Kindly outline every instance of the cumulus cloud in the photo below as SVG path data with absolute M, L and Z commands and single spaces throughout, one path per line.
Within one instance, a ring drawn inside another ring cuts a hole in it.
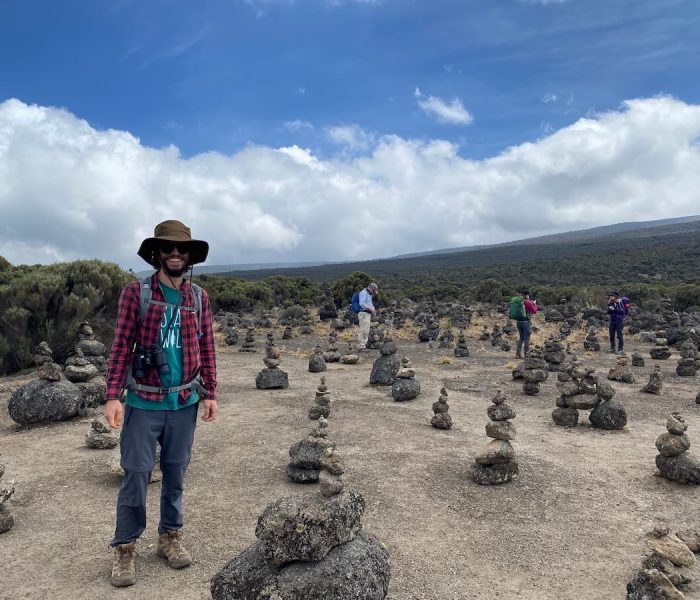
M 428 115 L 437 118 L 438 122 L 462 125 L 470 125 L 473 121 L 473 117 L 465 107 L 460 99 L 455 98 L 450 101 L 446 101 L 441 98 L 434 96 L 425 96 L 418 87 L 413 93 L 417 100 L 419 107 Z
M 336 144 L 343 146 L 354 151 L 366 151 L 376 143 L 376 136 L 373 134 L 364 130 L 357 124 L 337 126 L 327 128 L 326 132 L 330 140 Z
M 616 222 L 662 218 L 700 212 L 700 106 L 665 97 L 626 101 L 618 110 L 586 117 L 537 141 L 516 146 L 486 160 L 473 161 L 460 156 L 456 144 L 440 140 L 415 140 L 392 136 L 379 137 L 365 153 L 325 158 L 301 146 L 274 148 L 251 145 L 230 156 L 212 152 L 185 159 L 175 147 L 149 148 L 128 132 L 96 129 L 64 109 L 33 106 L 12 99 L 0 104 L 0 254 L 15 264 L 97 257 L 141 270 L 146 266 L 135 254 L 142 239 L 151 235 L 156 222 L 174 217 L 190 225 L 195 236 L 211 242 L 210 264 L 327 259 L 361 259 L 451 246 L 490 243 Z

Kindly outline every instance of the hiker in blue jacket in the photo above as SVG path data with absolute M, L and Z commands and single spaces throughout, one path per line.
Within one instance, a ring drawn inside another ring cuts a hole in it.
M 617 353 L 624 356 L 624 346 L 623 329 L 625 316 L 629 313 L 630 301 L 626 298 L 621 298 L 616 290 L 608 292 L 608 300 L 607 311 L 609 318 L 610 353 L 615 353 L 615 336 L 618 340 Z
M 359 311 L 358 316 L 359 322 L 358 343 L 360 349 L 365 348 L 368 341 L 372 314 L 377 314 L 373 304 L 373 298 L 378 292 L 378 285 L 375 283 L 370 283 L 368 286 L 359 292 Z

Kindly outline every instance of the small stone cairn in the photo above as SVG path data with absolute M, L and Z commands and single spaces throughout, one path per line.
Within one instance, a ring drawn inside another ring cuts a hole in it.
M 693 581 L 689 568 L 695 565 L 696 559 L 694 553 L 700 550 L 698 543 L 700 535 L 697 531 L 685 531 L 672 534 L 669 527 L 657 527 L 647 535 L 647 546 L 651 553 L 643 560 L 641 570 L 637 572 L 627 585 L 627 600 L 680 600 L 686 597 L 679 588 L 684 589 Z
M 650 355 L 652 359 L 659 360 L 665 360 L 671 357 L 671 352 L 668 346 L 665 338 L 657 338 L 656 345 L 650 349 Z
M 82 353 L 83 357 L 96 367 L 101 374 L 106 371 L 107 363 L 105 345 L 97 339 L 91 326 L 88 321 L 82 321 L 79 325 L 76 337 L 75 351 Z
M 440 332 L 439 329 L 439 322 L 431 315 L 428 319 L 425 328 L 421 329 L 418 334 L 419 340 L 421 342 L 427 342 L 437 340 Z
M 3 485 L 0 485 L 0 534 L 8 531 L 14 526 L 14 518 L 10 510 L 7 502 L 14 493 L 14 482 L 10 481 L 7 486 Z M 5 466 L 0 463 L 0 481 L 5 473 Z
M 293 330 L 291 325 L 287 325 L 284 330 L 283 334 L 282 335 L 282 339 L 286 340 L 294 338 L 293 337 Z
M 616 360 L 616 366 L 609 370 L 607 377 L 610 380 L 625 383 L 635 383 L 635 377 L 628 363 L 627 357 L 623 356 L 619 356 Z
M 509 421 L 516 416 L 514 409 L 506 403 L 506 398 L 503 392 L 499 389 L 492 401 L 493 405 L 486 410 L 490 420 L 486 426 L 486 435 L 492 439 L 477 455 L 471 469 L 471 476 L 473 481 L 482 485 L 495 485 L 505 483 L 517 478 L 519 472 L 514 450 L 510 442 L 515 438 L 516 432 L 515 426 Z
M 437 401 L 433 403 L 432 407 L 433 413 L 434 413 L 429 423 L 434 427 L 440 429 L 451 429 L 453 424 L 451 415 L 449 414 L 448 393 L 445 387 L 443 386 L 440 391 L 440 395 Z
M 255 326 L 248 326 L 246 330 L 244 341 L 242 345 L 239 349 L 239 352 L 253 353 L 257 352 L 255 345 Z
M 291 459 L 286 469 L 287 476 L 292 480 L 298 483 L 314 483 L 318 481 L 322 460 L 331 457 L 334 452 L 336 445 L 328 436 L 327 427 L 327 420 L 320 415 L 317 425 L 307 437 L 291 446 L 289 452 Z
M 388 552 L 379 540 L 363 531 L 361 520 L 365 506 L 364 498 L 355 490 L 346 490 L 342 477 L 344 466 L 335 454 L 322 459 L 319 478 L 320 492 L 305 496 L 284 497 L 269 505 L 259 518 L 255 532 L 258 540 L 231 561 L 211 579 L 210 589 L 213 600 L 284 600 L 384 600 L 388 592 L 390 569 Z
M 438 348 L 445 349 L 452 349 L 454 346 L 454 334 L 450 328 L 446 328 L 438 337 Z
M 313 333 L 313 325 L 312 327 L 313 319 L 309 309 L 305 309 L 304 314 L 301 319 L 301 323 L 299 331 L 301 335 L 309 335 Z
M 639 352 L 634 352 L 632 355 L 632 363 L 631 363 L 633 367 L 643 367 L 645 366 L 645 362 L 643 357 L 642 356 Z
M 90 431 L 86 434 L 86 446 L 93 449 L 111 449 L 116 447 L 119 442 L 119 435 L 112 430 L 105 421 L 103 416 L 99 416 L 92 420 Z
M 340 355 L 338 351 L 337 340 L 337 331 L 333 330 L 329 333 L 329 338 L 327 350 L 323 353 L 323 357 L 326 363 L 335 363 L 340 361 Z
M 319 319 L 322 321 L 338 319 L 338 311 L 333 296 L 331 288 L 326 285 L 323 306 L 319 310 Z
M 400 402 L 412 400 L 416 398 L 420 393 L 421 388 L 420 383 L 415 377 L 415 371 L 412 366 L 410 359 L 404 355 L 401 361 L 401 366 L 396 375 L 396 379 L 392 385 L 392 396 L 395 401 Z
M 594 327 L 589 327 L 588 332 L 583 344 L 586 351 L 598 352 L 601 348 L 601 345 L 598 339 L 598 330 Z
M 375 350 L 380 348 L 384 340 L 385 333 L 382 327 L 380 327 L 378 322 L 371 322 L 370 327 L 370 331 L 368 335 L 368 340 L 365 347 L 368 349 L 372 349 Z
M 655 365 L 654 370 L 650 374 L 648 383 L 640 390 L 643 392 L 657 395 L 661 395 L 662 385 L 662 375 L 661 370 L 659 365 Z
M 377 385 L 392 385 L 396 379 L 396 376 L 401 366 L 401 362 L 398 356 L 396 355 L 397 347 L 391 336 L 387 334 L 384 339 L 384 342 L 380 348 L 380 355 L 374 362 L 370 376 L 370 384 Z
M 488 326 L 484 325 L 483 329 L 478 339 L 481 341 L 486 341 L 491 339 L 491 334 L 488 328 Z
M 522 378 L 524 379 L 523 386 L 523 392 L 528 395 L 535 395 L 539 394 L 540 388 L 540 383 L 544 381 L 548 378 L 548 366 L 544 356 L 543 350 L 539 346 L 535 346 L 528 354 L 523 361 Z
M 350 342 L 349 342 L 345 353 L 340 356 L 340 364 L 349 364 L 353 365 L 359 363 L 359 355 L 354 345 Z
M 263 359 L 265 366 L 256 376 L 256 388 L 261 389 L 286 389 L 289 384 L 287 373 L 278 368 L 280 361 L 279 362 L 280 353 L 274 342 L 274 334 L 270 331 L 267 335 L 267 339 L 265 351 L 266 355 Z
M 700 462 L 693 456 L 686 453 L 690 446 L 690 441 L 686 433 L 687 425 L 680 413 L 674 412 L 668 418 L 666 424 L 667 433 L 661 434 L 656 441 L 656 447 L 659 453 L 656 457 L 656 466 L 663 477 L 669 480 L 684 484 L 691 484 L 696 485 L 700 484 Z
M 330 394 L 326 385 L 326 380 L 324 376 L 322 376 L 315 395 L 314 403 L 310 409 L 308 414 L 310 419 L 317 420 L 321 417 L 328 418 L 330 414 L 330 403 L 331 401 Z
M 313 353 L 309 359 L 308 370 L 313 373 L 323 372 L 326 371 L 326 363 L 323 356 L 323 352 L 320 345 L 316 345 L 314 349 Z
M 490 338 L 491 340 L 491 345 L 494 347 L 500 347 L 502 340 L 503 332 L 500 325 L 498 323 L 494 323 Z
M 553 372 L 560 371 L 565 361 L 566 356 L 565 347 L 560 340 L 551 337 L 546 340 L 543 353 L 548 366 L 547 367 L 548 371 Z
M 466 334 L 464 329 L 461 329 L 459 333 L 456 345 L 454 349 L 454 357 L 464 358 L 469 357 L 470 354 L 466 338 Z
M 237 326 L 226 326 L 224 330 L 224 340 L 227 346 L 232 346 L 238 343 L 239 332 Z
M 676 373 L 678 376 L 689 377 L 694 377 L 700 366 L 696 344 L 690 339 L 688 339 L 680 345 L 680 353 L 681 357 L 676 368 Z
M 72 356 L 68 357 L 65 364 L 64 375 L 68 380 L 74 383 L 85 382 L 89 381 L 99 374 L 98 368 L 83 355 L 82 351 L 79 347 Z

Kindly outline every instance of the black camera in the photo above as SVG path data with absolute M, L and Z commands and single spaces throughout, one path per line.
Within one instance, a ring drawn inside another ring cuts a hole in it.
M 160 375 L 166 375 L 170 373 L 170 370 L 164 350 L 157 345 L 153 345 L 145 347 L 139 345 L 134 355 L 132 374 L 136 378 L 145 378 L 146 372 L 153 368 L 157 369 Z

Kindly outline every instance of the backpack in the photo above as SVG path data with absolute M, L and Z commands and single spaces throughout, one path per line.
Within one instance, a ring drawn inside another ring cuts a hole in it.
M 631 302 L 628 297 L 621 297 L 620 299 L 623 307 L 623 311 L 625 316 L 628 316 L 629 314 Z
M 353 312 L 357 314 L 357 313 L 361 312 L 361 306 L 360 308 L 359 298 L 360 292 L 355 292 L 352 297 L 351 302 L 351 304 Z
M 514 296 L 511 300 L 508 314 L 509 318 L 517 320 L 525 320 L 527 317 L 523 298 L 518 296 Z
M 174 306 L 166 302 L 157 301 L 152 299 L 151 277 L 148 276 L 139 281 L 140 292 L 139 313 L 139 323 L 141 323 L 148 311 L 149 305 Z M 189 307 L 179 306 L 180 310 L 197 313 L 197 335 L 200 340 L 202 336 L 201 326 L 202 318 L 202 288 L 195 283 L 191 283 L 191 287 L 194 299 L 195 307 Z

